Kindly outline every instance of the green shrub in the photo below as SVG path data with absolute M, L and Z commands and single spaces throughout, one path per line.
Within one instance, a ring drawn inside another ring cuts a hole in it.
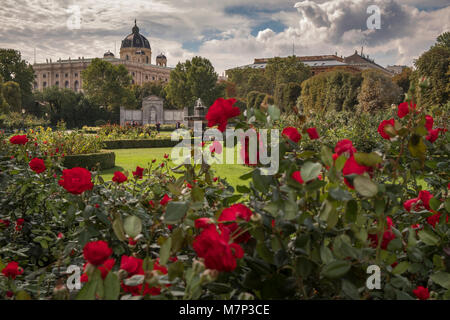
M 176 141 L 172 141 L 168 139 L 154 139 L 152 140 L 107 140 L 103 143 L 105 143 L 105 149 L 123 149 L 146 148 L 164 148 L 177 146 L 176 145 L 180 142 Z
M 115 152 L 101 152 L 99 153 L 73 155 L 65 156 L 63 162 L 64 167 L 68 168 L 81 167 L 91 170 L 95 169 L 99 170 L 103 170 L 110 169 L 115 167 Z

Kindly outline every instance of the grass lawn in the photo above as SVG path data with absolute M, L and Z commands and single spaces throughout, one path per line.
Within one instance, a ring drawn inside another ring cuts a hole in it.
M 130 173 L 135 170 L 138 165 L 143 168 L 147 168 L 149 163 L 154 159 L 156 159 L 158 165 L 164 160 L 164 154 L 171 154 L 173 148 L 151 148 L 149 149 L 124 149 L 110 150 L 115 152 L 116 156 L 116 167 L 108 170 L 102 171 L 101 175 L 106 181 L 111 180 L 115 171 L 127 171 Z M 251 171 L 253 169 L 241 165 L 213 164 L 211 168 L 215 171 L 215 176 L 225 179 L 233 186 L 242 185 L 247 185 L 249 180 L 245 181 L 239 179 L 240 176 Z M 176 165 L 170 162 L 170 167 L 175 167 Z

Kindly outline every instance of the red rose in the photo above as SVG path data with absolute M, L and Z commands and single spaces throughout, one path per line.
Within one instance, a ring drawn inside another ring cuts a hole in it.
M 418 286 L 415 290 L 413 290 L 414 295 L 420 300 L 426 300 L 430 297 L 428 288 L 426 288 L 422 286 Z
M 121 263 L 120 268 L 128 272 L 128 277 L 130 277 L 137 274 L 144 274 L 143 265 L 143 260 L 130 256 L 130 257 L 123 255 L 121 259 Z
M 45 171 L 47 169 L 43 160 L 38 158 L 34 158 L 29 162 L 29 166 L 31 170 L 32 170 L 36 173 L 39 174 Z
M 84 257 L 86 261 L 95 266 L 99 266 L 105 263 L 105 262 L 113 253 L 111 248 L 109 248 L 108 243 L 104 241 L 101 240 L 87 243 L 84 247 L 83 250 Z
M 234 222 L 239 219 L 240 219 L 248 222 L 252 216 L 253 212 L 243 204 L 235 204 L 230 207 L 223 210 L 218 220 L 219 222 L 224 223 L 220 225 L 220 229 L 226 228 L 228 229 L 232 237 L 241 234 L 235 240 L 236 243 L 246 243 L 250 239 L 251 235 L 247 232 L 242 234 L 242 230 L 238 227 L 238 223 Z M 231 224 L 228 222 L 233 222 Z
M 101 276 L 103 280 L 107 277 L 108 273 L 112 270 L 115 264 L 115 259 L 107 259 L 104 264 L 98 267 L 99 270 L 101 274 Z M 89 281 L 88 276 L 86 273 L 83 273 L 80 280 L 82 282 L 87 282 Z M 84 271 L 86 268 L 87 264 L 84 265 Z
M 335 147 L 335 153 L 339 156 L 343 154 L 344 153 L 348 153 L 349 155 L 350 156 L 356 153 L 356 148 L 354 148 L 352 141 L 351 141 L 347 139 L 343 139 L 338 142 Z
M 421 192 L 420 190 L 418 197 L 416 198 L 405 201 L 403 205 L 406 211 L 411 212 L 411 210 L 416 211 L 428 210 L 431 211 L 431 208 L 429 203 L 431 199 L 433 196 L 429 191 L 423 190 Z
M 393 128 L 395 124 L 395 120 L 393 119 L 389 119 L 391 120 L 383 120 L 380 124 L 378 128 L 378 130 L 379 134 L 385 139 L 390 141 L 391 137 L 385 130 L 385 129 L 387 126 L 391 126 Z
M 113 176 L 112 181 L 118 183 L 118 184 L 123 183 L 127 181 L 127 177 L 121 172 L 120 171 L 116 171 Z
M 163 198 L 160 202 L 160 205 L 164 206 L 173 199 L 171 198 L 166 194 L 165 194 Z
M 10 143 L 18 145 L 24 145 L 29 141 L 27 137 L 27 135 L 17 135 L 15 136 L 14 136 L 9 139 Z
M 17 231 L 21 231 L 23 227 L 23 225 L 25 222 L 26 221 L 22 218 L 20 218 L 16 220 L 16 224 L 15 229 Z
M 409 104 L 406 102 L 402 103 L 398 106 L 398 111 L 397 113 L 399 118 L 402 118 L 409 114 L 409 112 L 416 109 L 416 105 L 409 102 Z
M 132 172 L 133 176 L 138 179 L 142 179 L 143 177 L 144 168 L 142 168 L 138 166 L 137 166 L 135 171 Z
M 259 163 L 260 157 L 259 159 L 259 154 L 264 150 L 264 146 L 262 140 L 261 138 L 260 140 L 260 135 L 258 132 L 257 137 L 257 143 L 259 146 L 260 153 L 256 151 L 256 162 L 250 161 L 255 159 L 250 159 L 250 152 L 251 154 L 250 145 L 250 137 L 246 136 L 241 138 L 240 144 L 241 143 L 240 155 L 245 165 L 251 166 L 255 166 Z
M 169 158 L 169 155 L 168 154 L 164 154 L 164 158 L 167 159 Z
M 310 128 L 309 128 L 306 130 L 311 140 L 319 139 L 319 135 L 316 128 L 314 127 Z
M 427 134 L 426 138 L 430 143 L 434 143 L 438 138 L 440 131 L 442 131 L 443 130 L 439 128 L 437 129 L 429 130 L 428 135 Z
M 346 162 L 342 171 L 342 172 L 344 176 L 355 175 L 361 175 L 372 170 L 370 169 L 372 168 L 361 165 L 355 160 L 354 155 L 352 155 Z M 354 187 L 352 183 L 346 178 L 344 178 L 344 182 L 349 188 L 354 189 Z
M 441 216 L 441 213 L 436 213 L 438 214 L 435 214 L 426 218 L 428 224 L 430 224 L 434 229 L 437 223 L 438 224 L 440 220 Z M 446 223 L 450 222 L 449 221 L 449 217 L 447 214 L 446 219 Z
M 222 144 L 218 141 L 214 141 L 210 147 L 210 149 L 209 147 L 211 153 L 221 154 L 223 149 L 222 146 Z
M 17 262 L 11 261 L 13 262 L 9 262 L 6 267 L 2 270 L 2 274 L 6 277 L 10 278 L 14 280 L 17 276 L 23 274 L 24 270 L 20 267 L 19 266 Z
M 387 217 L 387 223 L 384 229 L 383 238 L 382 237 L 381 249 L 386 250 L 390 242 L 396 238 L 396 237 L 392 230 L 393 224 L 393 220 L 389 217 Z M 367 239 L 371 240 L 371 246 L 375 249 L 378 245 L 378 235 L 376 234 L 369 234 Z
M 8 228 L 10 226 L 10 222 L 11 221 L 7 220 L 0 219 L 0 229 L 1 227 Z
M 83 168 L 64 169 L 62 179 L 57 183 L 61 186 L 67 191 L 73 194 L 77 195 L 82 193 L 88 190 L 92 190 L 93 186 L 94 186 L 91 180 L 91 175 L 90 171 Z
M 428 131 L 432 130 L 434 122 L 434 120 L 432 116 L 428 115 L 425 116 L 426 124 L 425 122 L 425 127 L 427 130 Z
M 203 229 L 207 227 L 211 224 L 212 224 L 212 220 L 209 218 L 200 218 L 195 220 L 195 228 L 199 229 Z
M 159 295 L 161 291 L 160 287 L 150 287 L 146 282 L 143 290 L 143 284 L 135 286 L 127 286 L 122 281 L 121 286 L 124 291 L 133 295 L 134 296 Z M 129 273 L 129 277 L 136 274 L 143 275 L 145 273 L 142 267 L 143 261 L 139 259 L 131 257 L 122 257 L 121 269 L 125 270 Z M 159 265 L 159 260 L 157 259 L 153 265 L 153 270 L 161 274 L 167 274 L 168 270 L 163 266 Z M 165 285 L 168 287 L 169 285 Z
M 243 249 L 236 243 L 230 243 L 229 229 L 225 228 L 222 228 L 220 235 L 214 225 L 211 226 L 203 230 L 195 239 L 193 243 L 193 247 L 199 257 L 204 259 L 205 266 L 209 269 L 212 269 L 225 272 L 231 272 L 236 268 L 237 264 L 236 259 L 239 259 L 243 257 L 244 253 Z
M 218 98 L 214 103 L 209 109 L 207 114 L 205 118 L 208 120 L 208 127 L 212 127 L 218 124 L 218 130 L 224 132 L 226 128 L 229 119 L 238 116 L 240 113 L 240 109 L 237 107 L 233 107 L 237 100 L 235 99 L 228 99 Z
M 296 128 L 292 127 L 288 127 L 284 129 L 283 128 L 282 135 L 289 139 L 295 143 L 297 143 L 301 140 L 302 136 L 301 135 Z
M 149 204 L 153 209 L 155 206 L 155 204 L 153 200 L 151 200 L 150 199 Z
M 292 173 L 291 177 L 296 181 L 301 184 L 305 183 L 304 182 L 301 176 L 301 172 L 299 171 L 294 171 L 296 172 Z

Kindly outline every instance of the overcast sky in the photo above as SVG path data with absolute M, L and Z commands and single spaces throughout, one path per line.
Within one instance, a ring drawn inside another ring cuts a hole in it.
M 0 47 L 19 49 L 26 60 L 33 63 L 35 47 L 37 62 L 44 62 L 47 57 L 53 60 L 82 57 L 100 57 L 108 50 L 119 52 L 121 40 L 129 34 L 136 18 L 142 34 L 150 40 L 153 52 L 152 63 L 160 52 L 166 53 L 170 67 L 197 54 L 209 58 L 219 73 L 229 68 L 252 63 L 254 58 L 291 55 L 295 44 L 295 55 L 310 55 L 335 54 L 347 56 L 364 46 L 364 53 L 375 59 L 380 65 L 397 64 L 412 65 L 414 59 L 431 46 L 439 34 L 450 30 L 450 0 L 318 0 L 314 1 L 272 0 L 137 0 L 129 1 L 105 0 L 0 0 Z M 381 11 L 381 29 L 368 30 L 367 20 L 371 14 L 366 11 L 370 5 L 377 5 Z M 76 14 L 73 5 L 79 6 L 81 20 L 80 29 L 76 29 L 76 20 L 69 20 Z

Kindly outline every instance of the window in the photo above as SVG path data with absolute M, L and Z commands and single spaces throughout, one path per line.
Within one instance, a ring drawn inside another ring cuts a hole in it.
M 135 72 L 132 72 L 132 75 L 135 76 Z
M 66 81 L 65 84 L 65 88 L 69 88 L 69 81 Z
M 43 74 L 43 78 L 46 78 L 46 74 Z
M 55 84 L 55 86 L 59 87 L 59 81 L 56 81 Z
M 56 78 L 59 78 L 59 74 L 57 72 L 55 75 Z
M 34 89 L 38 89 L 38 83 L 36 82 L 34 82 Z
M 126 60 L 129 60 L 129 56 L 127 54 L 126 56 Z
M 66 73 L 65 76 L 65 78 L 68 78 L 68 73 Z
M 149 61 L 149 57 L 146 57 L 146 62 L 148 65 Z
M 75 77 L 78 77 L 78 73 L 75 73 Z
M 147 76 L 146 74 L 145 79 L 148 80 L 148 75 Z
M 47 84 L 46 82 L 43 82 L 43 87 L 46 88 Z
M 79 88 L 79 83 L 80 82 L 76 81 L 75 80 L 74 87 L 75 92 L 78 92 Z

